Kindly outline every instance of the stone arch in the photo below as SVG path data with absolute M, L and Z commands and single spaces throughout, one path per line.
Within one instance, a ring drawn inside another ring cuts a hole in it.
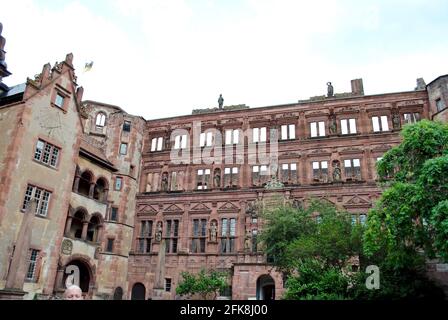
M 114 291 L 113 300 L 123 300 L 123 289 L 120 287 L 116 287 Z
M 92 296 L 93 292 L 92 292 L 95 287 L 96 279 L 96 268 L 94 264 L 92 264 L 89 257 L 81 254 L 74 254 L 68 257 L 61 257 L 62 273 L 63 271 L 61 282 L 63 283 L 57 283 L 58 286 L 65 289 L 66 285 L 67 277 L 70 275 L 65 273 L 66 268 L 69 266 L 74 265 L 78 267 L 80 272 L 79 285 L 82 291 L 84 296 Z
M 256 294 L 257 300 L 275 300 L 275 282 L 271 275 L 266 274 L 262 274 L 264 275 L 259 276 L 256 283 Z
M 99 176 L 96 181 L 93 194 L 93 198 L 101 202 L 106 202 L 107 200 L 107 196 L 109 188 L 109 184 L 107 179 L 103 176 Z
M 131 296 L 131 300 L 145 300 L 146 294 L 146 289 L 144 285 L 140 282 L 136 282 L 132 287 Z
M 95 177 L 93 173 L 89 169 L 85 170 L 81 173 L 78 185 L 78 189 L 76 190 L 78 193 L 83 195 L 89 197 L 90 195 L 91 184 L 95 181 Z

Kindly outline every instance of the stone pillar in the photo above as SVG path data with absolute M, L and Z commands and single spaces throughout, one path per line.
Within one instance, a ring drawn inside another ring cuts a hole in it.
M 97 233 L 97 237 L 96 241 L 97 243 L 101 243 L 104 227 L 105 226 L 101 225 L 99 227 L 98 225 Z
M 95 183 L 93 182 L 90 183 L 89 196 L 91 198 L 93 198 L 94 192 Z
M 78 192 L 79 187 L 80 177 L 79 175 L 76 175 L 75 178 L 73 189 L 74 192 Z
M 105 188 L 104 191 L 102 202 L 105 202 L 105 204 L 108 200 L 108 195 L 109 189 L 107 188 Z
M 55 284 L 56 291 L 61 291 L 65 290 L 65 287 L 63 282 L 64 270 L 63 266 L 58 266 L 56 278 L 56 286 Z
M 36 211 L 37 201 L 34 199 L 28 203 L 26 211 L 24 214 L 17 239 L 15 243 L 15 248 L 5 285 L 5 289 L 0 291 L 0 299 L 13 299 L 22 298 L 25 293 L 23 290 L 23 286 L 25 281 L 25 277 L 27 272 L 30 246 L 32 234 L 34 216 Z
M 157 267 L 156 265 L 154 284 L 152 299 L 155 300 L 159 300 L 164 299 L 165 288 L 164 287 L 165 275 L 165 271 L 166 239 L 162 239 L 159 249 L 158 254 Z
M 71 229 L 72 219 L 74 219 L 70 216 L 68 216 L 67 219 L 65 230 L 65 235 L 69 235 L 70 229 Z
M 81 237 L 82 240 L 86 240 L 88 227 L 88 223 L 87 221 L 83 221 L 83 225 Z

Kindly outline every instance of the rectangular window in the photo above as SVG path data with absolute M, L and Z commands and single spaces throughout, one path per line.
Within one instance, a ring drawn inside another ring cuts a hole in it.
M 58 163 L 58 159 L 60 152 L 60 148 L 57 147 L 44 141 L 39 139 L 37 142 L 35 150 L 34 157 L 35 160 L 50 166 L 52 167 L 56 167 Z
M 24 201 L 22 207 L 23 210 L 26 210 L 27 206 L 29 202 L 33 198 L 37 200 L 37 204 L 35 214 L 42 216 L 47 216 L 51 192 L 48 191 L 28 184 L 25 194 Z
M 445 110 L 445 105 L 443 101 L 440 98 L 436 100 L 436 107 L 438 112 L 443 110 L 444 108 Z
M 287 125 L 282 125 L 281 128 L 281 140 L 286 140 L 295 139 L 295 126 L 294 124 L 291 124 Z
M 60 95 L 62 94 L 57 93 L 56 96 L 55 101 L 55 105 L 59 107 L 59 108 L 63 108 L 64 106 L 64 96 Z
M 200 147 L 211 146 L 212 146 L 213 138 L 213 133 L 211 132 L 207 132 L 205 133 L 201 133 L 200 136 Z
M 107 238 L 107 243 L 106 252 L 113 252 L 113 249 L 114 239 L 109 238 L 108 240 Z
M 153 138 L 151 142 L 151 152 L 157 151 L 161 151 L 163 148 L 163 137 L 155 137 L 157 138 Z
M 121 155 L 125 155 L 127 154 L 127 150 L 128 144 L 126 143 L 121 143 L 120 148 L 120 153 Z
M 238 184 L 238 167 L 233 167 L 231 168 L 229 167 L 224 169 L 224 186 L 227 187 L 237 186 Z
M 365 225 L 367 218 L 366 214 L 360 214 L 359 218 L 360 224 Z
M 328 162 L 326 161 L 314 161 L 313 163 L 312 161 L 313 176 L 314 180 L 321 181 L 326 181 L 328 176 Z
M 165 278 L 165 291 L 167 292 L 171 292 L 171 285 L 172 283 L 170 278 Z
M 205 253 L 206 236 L 207 220 L 205 219 L 194 219 L 193 222 L 193 234 L 191 246 L 191 252 L 194 253 Z
M 210 179 L 210 175 L 211 173 L 210 169 L 198 169 L 197 172 L 197 189 L 200 190 L 204 190 L 208 189 Z
M 120 191 L 122 187 L 122 177 L 116 177 L 115 184 L 115 189 L 116 191 Z
M 225 141 L 226 145 L 233 144 L 238 144 L 239 142 L 239 129 L 230 129 L 225 131 Z
M 36 281 L 36 276 L 37 262 L 39 254 L 39 251 L 34 249 L 30 249 L 29 253 L 28 266 L 26 277 L 26 280 L 29 281 Z
M 175 140 L 174 149 L 185 149 L 187 146 L 187 135 L 177 135 L 176 137 L 175 135 Z
M 360 179 L 361 177 L 360 159 L 345 159 L 344 162 L 345 175 L 346 179 Z
M 166 242 L 166 252 L 169 253 L 177 253 L 178 239 L 179 220 L 167 220 L 166 223 L 166 232 L 165 236 Z
M 387 116 L 383 116 L 379 117 L 377 116 L 373 116 L 372 119 L 373 131 L 376 132 L 380 132 L 389 131 L 388 123 L 388 119 Z
M 220 249 L 221 253 L 230 253 L 235 251 L 235 247 L 236 225 L 236 219 L 234 218 L 223 218 L 225 219 L 221 219 L 221 244 Z
M 130 132 L 131 128 L 131 122 L 129 121 L 124 121 L 123 126 L 123 131 L 126 132 Z
M 342 119 L 341 122 L 341 134 L 345 135 L 346 134 L 356 134 L 357 130 L 356 129 L 356 120 L 354 119 Z
M 295 163 L 283 163 L 281 166 L 281 171 L 280 173 L 281 177 L 281 181 L 286 184 L 290 183 L 293 184 L 297 183 L 297 176 L 298 178 L 297 171 L 297 164 Z
M 152 236 L 152 232 L 153 222 L 148 220 L 149 221 L 142 221 L 141 223 L 140 236 L 138 239 L 138 252 L 141 253 L 150 253 L 151 251 Z
M 416 112 L 414 113 L 405 113 L 404 116 L 405 123 L 410 124 L 416 123 L 416 122 L 420 121 L 420 113 Z
M 253 128 L 252 131 L 252 142 L 256 143 L 259 142 L 266 142 L 266 138 L 267 136 L 266 132 L 266 127 L 262 127 L 260 128 Z
M 325 136 L 325 122 L 323 121 L 319 121 L 321 122 L 311 122 L 310 125 L 311 133 L 311 137 L 320 137 Z
M 114 207 L 111 207 L 111 211 L 110 220 L 113 221 L 118 221 L 118 208 Z

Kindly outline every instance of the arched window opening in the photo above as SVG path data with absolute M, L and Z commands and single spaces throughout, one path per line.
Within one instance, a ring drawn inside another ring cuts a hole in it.
M 94 199 L 95 199 L 101 202 L 105 202 L 107 200 L 106 197 L 106 193 L 107 185 L 106 181 L 102 178 L 99 178 L 96 183 L 95 187 L 94 188 L 94 193 L 93 195 Z
M 105 114 L 101 112 L 102 113 L 98 113 L 96 117 L 96 122 L 95 122 L 97 127 L 102 128 L 105 126 L 106 116 Z
M 93 216 L 90 220 L 88 224 L 87 235 L 86 240 L 93 242 L 97 242 L 98 240 L 98 231 L 100 226 L 100 222 L 98 217 L 97 216 Z
M 83 172 L 80 178 L 78 189 L 78 193 L 88 197 L 89 195 L 90 188 L 90 184 L 92 180 L 92 176 L 88 171 L 84 171 L 86 172 Z
M 85 212 L 81 211 L 78 210 L 74 215 L 71 222 L 70 232 L 68 236 L 74 238 L 81 239 L 83 226 L 83 221 L 85 217 Z

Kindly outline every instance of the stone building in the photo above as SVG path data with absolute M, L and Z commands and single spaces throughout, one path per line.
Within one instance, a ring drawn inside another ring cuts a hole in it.
M 448 92 L 448 75 L 439 77 L 427 85 L 419 78 L 416 90 L 365 96 L 362 79 L 352 80 L 352 92 L 335 94 L 329 82 L 327 94 L 289 104 L 251 109 L 242 105 L 196 110 L 190 115 L 147 121 L 141 117 L 128 114 L 120 107 L 99 102 L 82 100 L 83 88 L 78 85 L 70 54 L 60 63 L 44 65 L 41 73 L 17 86 L 8 87 L 1 80 L 11 74 L 7 69 L 0 27 L 0 216 L 0 298 L 52 298 L 61 294 L 68 283 L 78 280 L 85 296 L 92 299 L 176 299 L 175 288 L 180 280 L 180 272 L 210 268 L 229 272 L 229 288 L 221 296 L 236 299 L 275 299 L 283 294 L 283 278 L 270 265 L 256 242 L 262 226 L 260 212 L 280 203 L 306 207 L 310 198 L 321 198 L 347 210 L 355 223 L 364 223 L 368 211 L 381 192 L 376 182 L 375 163 L 389 149 L 400 142 L 399 132 L 404 125 L 425 118 L 447 120 Z

